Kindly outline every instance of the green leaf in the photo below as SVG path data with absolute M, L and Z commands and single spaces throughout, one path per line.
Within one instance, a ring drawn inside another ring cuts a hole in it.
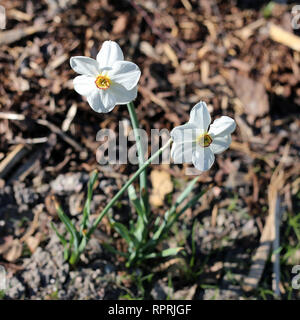
M 79 246 L 78 250 L 81 254 L 83 252 L 87 244 L 87 239 L 84 235 L 81 241 Z
M 192 229 L 191 238 L 192 256 L 190 260 L 190 267 L 193 267 L 195 262 L 196 249 L 195 234 L 196 227 L 197 223 L 197 220 L 195 220 L 193 224 Z
M 137 116 L 135 111 L 135 107 L 133 102 L 131 102 L 127 104 L 127 105 L 135 138 L 138 155 L 139 168 L 141 168 L 145 162 L 144 155 L 144 147 L 142 141 L 142 139 L 139 133 L 139 124 Z M 141 173 L 140 178 L 140 193 L 141 197 L 140 201 L 142 209 L 146 211 L 147 215 L 149 211 L 148 191 L 147 190 L 147 171 L 145 170 Z
M 76 265 L 77 261 L 78 262 L 80 255 L 79 251 L 72 251 L 71 256 L 69 260 L 69 263 L 72 265 Z
M 144 255 L 144 259 L 149 259 L 162 257 L 164 257 L 162 258 L 176 255 L 179 251 L 183 250 L 183 248 L 182 247 L 179 247 L 175 248 L 169 248 L 157 253 L 152 253 L 145 256 Z
M 138 254 L 138 251 L 137 250 L 133 250 L 128 258 L 128 260 L 126 264 L 126 267 L 130 267 L 130 266 L 132 263 L 136 258 Z
M 180 210 L 179 211 L 176 215 L 174 219 L 176 221 L 180 216 L 182 214 L 189 208 L 195 205 L 204 194 L 205 194 L 206 190 L 204 190 L 194 196 L 191 200 L 189 200 L 187 204 Z
M 68 260 L 69 252 L 67 240 L 60 234 L 58 230 L 55 226 L 51 220 L 50 226 L 51 225 L 52 228 L 55 232 L 62 244 L 64 248 L 64 260 L 66 261 Z
M 137 246 L 138 242 L 134 235 L 130 234 L 129 230 L 127 228 L 124 224 L 117 222 L 113 221 L 112 223 L 112 227 L 121 235 L 131 248 L 131 246 Z
M 137 223 L 133 232 L 138 241 L 141 242 L 144 236 L 146 229 L 145 229 L 148 222 L 147 221 L 147 215 L 146 211 L 142 208 L 141 203 L 137 196 L 135 189 L 133 185 L 130 185 L 128 189 L 128 194 L 131 201 L 138 215 L 138 218 Z
M 176 210 L 176 209 L 190 194 L 194 186 L 197 182 L 199 179 L 199 177 L 197 177 L 193 179 L 180 195 L 177 199 L 175 203 L 171 208 L 170 210 L 171 212 Z
M 275 4 L 275 2 L 274 1 L 270 1 L 262 10 L 264 18 L 266 18 L 266 19 L 271 17 L 272 16 L 272 12 L 274 8 Z
M 87 233 L 87 235 L 88 239 L 91 235 L 96 229 L 99 224 L 102 220 L 104 216 L 108 213 L 112 206 L 117 202 L 120 197 L 128 188 L 134 181 L 150 164 L 150 163 L 160 155 L 169 147 L 173 139 L 169 139 L 165 145 L 163 146 L 157 151 L 139 168 L 117 193 L 109 202 L 102 211 L 94 222 L 90 228 Z
M 62 244 L 65 246 L 67 245 L 67 240 L 61 235 L 56 227 L 51 220 L 50 224 L 52 228 L 55 232 Z
M 67 261 L 69 257 L 69 249 L 66 247 L 68 246 L 64 247 L 64 260 Z
M 180 195 L 177 199 L 174 205 L 165 213 L 164 218 L 164 219 L 158 229 L 154 234 L 153 239 L 159 241 L 160 238 L 161 240 L 162 235 L 169 231 L 174 222 L 175 222 L 184 211 L 198 201 L 199 197 L 205 193 L 203 192 L 202 192 L 197 195 L 188 202 L 180 212 L 180 213 L 173 217 L 176 212 L 176 210 L 181 203 L 190 195 L 194 186 L 197 182 L 199 178 L 200 177 L 195 177 L 189 184 Z
M 107 243 L 102 243 L 102 244 L 104 247 L 105 248 L 112 253 L 122 256 L 127 258 L 128 256 L 127 254 L 116 249 L 114 247 Z
M 65 214 L 60 205 L 57 205 L 57 211 L 58 215 L 61 220 L 65 225 L 68 232 L 70 233 L 71 237 L 70 241 L 70 245 L 74 245 L 74 251 L 78 252 L 78 245 L 79 237 L 80 237 L 78 232 L 77 232 L 75 227 L 71 221 L 66 214 Z
M 190 200 L 188 202 L 179 212 L 173 215 L 172 216 L 168 222 L 165 228 L 165 230 L 163 230 L 162 235 L 167 233 L 171 228 L 173 225 L 186 210 L 191 207 L 196 203 L 198 202 L 198 201 L 201 197 L 206 191 L 202 191 L 196 195 Z
M 134 207 L 137 212 L 138 215 L 142 217 L 145 223 L 147 223 L 147 219 L 146 212 L 141 205 L 140 201 L 137 196 L 136 193 L 135 189 L 133 185 L 130 185 L 128 188 L 128 193 L 130 200 Z
M 83 212 L 83 217 L 80 228 L 81 232 L 87 228 L 87 224 L 90 216 L 90 207 L 93 194 L 93 189 L 98 177 L 98 172 L 95 170 L 94 170 L 91 175 L 90 180 L 89 178 L 88 189 L 87 198 L 85 204 Z
M 137 195 L 134 187 L 132 183 L 128 188 L 128 195 L 131 201 L 133 201 L 137 199 Z
M 143 239 L 143 235 L 145 231 L 144 225 L 145 225 L 142 217 L 139 216 L 137 221 L 136 228 L 134 232 L 134 236 L 136 237 L 139 242 L 141 242 Z

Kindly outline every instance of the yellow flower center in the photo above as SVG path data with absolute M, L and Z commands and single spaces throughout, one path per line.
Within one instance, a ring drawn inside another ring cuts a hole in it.
M 204 147 L 208 147 L 212 142 L 213 141 L 209 134 L 208 133 L 204 133 L 200 135 L 197 138 L 197 142 L 200 146 Z
M 105 75 L 100 75 L 96 78 L 95 82 L 96 86 L 100 89 L 101 89 L 105 90 L 109 88 L 111 84 L 111 81 L 109 77 Z

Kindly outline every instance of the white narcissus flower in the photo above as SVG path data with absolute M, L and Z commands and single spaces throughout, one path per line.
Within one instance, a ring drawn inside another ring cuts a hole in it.
M 193 107 L 190 113 L 190 120 L 185 124 L 174 128 L 171 132 L 173 143 L 171 151 L 171 155 L 175 163 L 192 163 L 199 171 L 206 171 L 210 169 L 214 162 L 215 158 L 214 154 L 218 154 L 226 150 L 230 146 L 231 140 L 231 133 L 235 130 L 236 126 L 235 121 L 231 118 L 227 116 L 223 116 L 217 119 L 211 124 L 211 118 L 205 102 L 200 102 Z
M 70 64 L 73 70 L 80 74 L 73 80 L 75 92 L 87 97 L 87 101 L 93 110 L 100 113 L 105 113 L 109 112 L 118 104 L 126 104 L 134 100 L 137 95 L 137 86 L 141 73 L 140 69 L 136 64 L 124 60 L 123 52 L 117 43 L 113 41 L 105 41 L 95 60 L 91 58 L 82 56 L 78 56 L 70 58 Z

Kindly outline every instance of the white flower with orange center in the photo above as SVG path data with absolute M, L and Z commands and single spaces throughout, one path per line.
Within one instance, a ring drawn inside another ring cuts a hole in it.
M 192 108 L 190 115 L 190 120 L 185 124 L 174 128 L 171 132 L 173 143 L 171 151 L 171 155 L 175 163 L 192 163 L 199 171 L 206 171 L 210 169 L 214 162 L 215 158 L 214 154 L 218 154 L 226 150 L 230 146 L 231 140 L 231 133 L 235 130 L 236 126 L 235 121 L 231 118 L 227 116 L 223 116 L 217 119 L 211 124 L 211 118 L 205 102 L 200 102 Z
M 140 69 L 136 64 L 124 60 L 123 52 L 117 43 L 113 41 L 105 41 L 95 60 L 91 58 L 82 56 L 78 56 L 70 58 L 70 64 L 73 70 L 82 75 L 76 77 L 73 81 L 75 91 L 80 94 L 87 97 L 87 101 L 93 110 L 100 113 L 105 113 L 109 112 L 118 104 L 122 105 L 133 101 L 137 95 L 137 86 L 141 73 Z

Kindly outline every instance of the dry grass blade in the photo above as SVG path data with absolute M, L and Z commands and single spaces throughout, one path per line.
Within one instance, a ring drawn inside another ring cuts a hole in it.
M 244 280 L 243 290 L 250 291 L 255 289 L 258 285 L 260 280 L 267 260 L 269 255 L 272 243 L 276 238 L 275 221 L 277 205 L 277 201 L 279 193 L 283 188 L 286 177 L 285 177 L 283 169 L 284 160 L 289 152 L 289 144 L 285 149 L 284 154 L 280 162 L 276 168 L 271 178 L 268 190 L 269 213 L 260 239 L 260 243 L 252 259 L 252 263 L 249 274 Z

